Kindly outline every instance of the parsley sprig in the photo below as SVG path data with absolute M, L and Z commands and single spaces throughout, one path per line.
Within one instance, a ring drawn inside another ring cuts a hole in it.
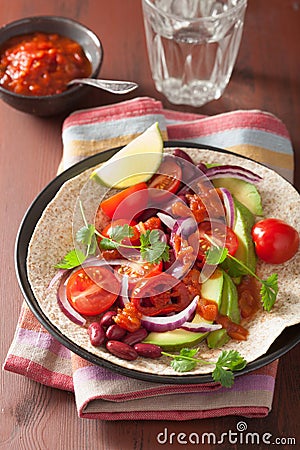
M 142 260 L 151 263 L 156 263 L 169 260 L 169 247 L 166 242 L 162 241 L 159 230 L 146 230 L 146 232 L 140 235 L 140 245 L 132 245 L 126 244 L 126 240 L 134 236 L 133 227 L 127 224 L 114 226 L 109 229 L 108 237 L 104 236 L 96 229 L 94 225 L 88 223 L 86 219 L 82 204 L 83 203 L 79 202 L 80 209 L 84 224 L 76 233 L 76 243 L 84 245 L 85 253 L 79 249 L 73 249 L 65 255 L 62 261 L 56 264 L 55 268 L 70 269 L 82 264 L 89 256 L 96 254 L 97 246 L 97 236 L 101 238 L 99 245 L 100 249 L 107 250 L 118 249 L 120 247 L 139 250 Z
M 238 351 L 234 350 L 222 351 L 217 361 L 210 361 L 200 358 L 195 357 L 199 351 L 199 348 L 182 348 L 179 354 L 171 354 L 166 352 L 162 352 L 163 355 L 172 358 L 171 365 L 175 371 L 182 372 L 187 372 L 193 370 L 199 364 L 214 365 L 214 369 L 212 372 L 212 376 L 215 382 L 219 382 L 223 386 L 227 388 L 232 387 L 234 380 L 234 376 L 233 372 L 241 370 L 246 366 L 247 362 L 239 353 Z
M 256 278 L 261 284 L 261 288 L 260 293 L 263 307 L 268 313 L 271 310 L 276 300 L 278 292 L 278 275 L 275 273 L 271 274 L 266 280 L 262 279 L 252 270 L 244 264 L 244 263 L 228 253 L 228 249 L 219 247 L 207 236 L 212 244 L 212 246 L 207 253 L 206 258 L 206 262 L 209 264 L 220 264 L 225 261 L 226 257 L 233 261 L 236 271 L 237 275 L 245 275 L 249 274 Z

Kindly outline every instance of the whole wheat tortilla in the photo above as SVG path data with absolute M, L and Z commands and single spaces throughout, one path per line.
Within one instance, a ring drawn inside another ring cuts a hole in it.
M 64 255 L 74 247 L 72 227 L 73 215 L 76 201 L 80 191 L 85 191 L 85 208 L 91 207 L 87 214 L 93 216 L 99 202 L 99 193 L 95 194 L 88 181 L 93 168 L 88 170 L 66 182 L 45 209 L 35 229 L 29 245 L 27 263 L 28 278 L 35 296 L 42 310 L 56 328 L 68 338 L 79 346 L 105 360 L 125 368 L 151 374 L 184 376 L 208 373 L 212 370 L 211 366 L 199 366 L 191 372 L 179 373 L 174 371 L 170 365 L 170 359 L 163 357 L 158 360 L 152 360 L 140 358 L 131 362 L 119 359 L 107 352 L 105 348 L 97 348 L 91 345 L 86 329 L 73 323 L 61 311 L 57 302 L 57 283 L 49 289 L 49 283 L 57 271 L 54 267 L 57 262 L 63 259 Z M 266 353 L 270 346 L 286 327 L 296 324 L 300 322 L 300 282 L 299 278 L 300 258 L 299 251 L 293 259 L 281 265 L 273 266 L 258 261 L 257 271 L 261 277 L 266 278 L 274 272 L 278 272 L 279 291 L 277 301 L 271 312 L 259 311 L 247 325 L 249 332 L 248 340 L 239 342 L 232 339 L 222 350 L 236 349 L 250 362 Z M 208 150 L 190 149 L 183 148 L 188 152 L 195 162 L 201 162 L 240 165 L 255 172 L 264 178 L 257 186 L 261 194 L 265 217 L 274 217 L 282 219 L 300 231 L 300 197 L 296 190 L 284 179 L 273 171 L 252 161 L 233 155 Z M 209 350 L 204 342 L 200 346 L 204 357 L 217 359 L 220 350 Z

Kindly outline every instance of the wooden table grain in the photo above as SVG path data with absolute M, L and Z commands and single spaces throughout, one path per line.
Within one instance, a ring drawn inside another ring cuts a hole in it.
M 78 418 L 72 394 L 45 387 L 18 375 L 5 372 L 1 372 L 0 423 L 0 450 L 87 450 L 144 450 L 188 448 L 198 448 L 191 444 L 158 444 L 156 435 L 166 427 L 170 433 L 214 433 L 218 436 L 230 430 L 234 432 L 239 421 L 244 420 L 249 430 L 260 434 L 269 433 L 282 440 L 275 448 L 290 448 L 288 438 L 295 438 L 299 449 L 299 345 L 280 359 L 272 412 L 265 419 L 245 419 L 233 417 L 177 422 L 164 421 L 116 422 L 105 422 L 97 420 L 84 420 Z M 179 107 L 175 109 L 206 114 L 214 114 L 237 109 L 262 109 L 275 114 L 285 123 L 290 133 L 295 152 L 295 185 L 300 189 L 300 50 L 300 0 L 249 0 L 243 38 L 238 58 L 230 84 L 220 100 L 212 102 L 201 108 Z M 12 339 L 22 300 L 14 270 L 14 241 L 20 221 L 30 203 L 44 186 L 54 177 L 62 155 L 61 128 L 63 117 L 42 119 L 19 112 L 0 102 L 0 194 L 1 201 L 0 266 L 1 338 L 0 342 L 1 358 L 3 362 Z M 104 48 L 104 60 L 101 72 L 103 78 L 133 79 L 140 84 L 139 90 L 123 98 L 129 99 L 138 96 L 151 96 L 161 100 L 166 108 L 176 108 L 154 89 L 147 58 L 140 0 L 76 0 L 48 2 L 40 0 L 15 0 L 1 3 L 0 25 L 23 17 L 35 15 L 60 15 L 73 18 L 85 24 L 95 31 L 102 40 Z M 95 106 L 120 101 L 120 97 L 95 91 L 85 106 Z M 267 448 L 265 444 L 253 445 L 231 444 L 227 442 L 222 448 Z M 207 449 L 218 448 L 215 443 L 198 446 Z

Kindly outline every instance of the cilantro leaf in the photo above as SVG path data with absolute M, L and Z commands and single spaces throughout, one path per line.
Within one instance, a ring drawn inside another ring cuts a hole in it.
M 133 228 L 127 224 L 123 224 L 125 225 L 117 225 L 111 228 L 109 232 L 109 237 L 114 241 L 118 243 L 121 243 L 122 239 L 129 238 L 134 236 Z
M 64 269 L 71 269 L 78 266 L 82 264 L 86 258 L 85 254 L 79 250 L 74 249 L 65 255 L 65 256 L 63 260 L 59 263 L 55 265 L 55 268 Z
M 233 386 L 234 382 L 234 376 L 231 370 L 226 370 L 220 366 L 216 366 L 216 367 L 212 373 L 213 378 L 215 382 L 220 382 L 220 384 L 224 387 L 229 388 Z
M 185 372 L 193 370 L 196 367 L 197 363 L 196 361 L 184 359 L 179 357 L 172 359 L 172 360 L 170 364 L 172 368 L 178 372 Z
M 232 370 L 240 370 L 245 367 L 246 363 L 247 363 L 245 359 L 240 355 L 238 351 L 234 350 L 230 350 L 226 351 L 223 350 L 216 363 L 217 367 L 218 366 L 226 367 Z
M 262 284 L 260 294 L 261 292 L 262 301 L 264 309 L 268 312 L 271 310 L 276 300 L 277 295 L 278 291 L 278 276 L 275 272 L 269 278 L 268 276 L 267 280 L 262 280 Z
M 111 250 L 116 249 L 118 248 L 120 244 L 117 242 L 110 240 L 112 239 L 107 238 L 103 238 L 100 242 L 99 246 L 100 246 L 101 249 L 107 250 Z
M 209 250 L 207 251 L 206 256 L 206 262 L 209 264 L 214 265 L 222 263 L 226 258 L 228 253 L 228 249 L 226 247 L 222 248 L 217 246 L 211 246 Z
M 179 354 L 170 354 L 163 351 L 162 354 L 171 358 L 172 358 L 171 365 L 173 369 L 179 372 L 184 372 L 193 370 L 198 363 L 210 365 L 215 365 L 212 375 L 214 381 L 218 382 L 223 386 L 228 388 L 233 385 L 234 379 L 233 371 L 237 371 L 242 369 L 246 366 L 247 362 L 236 350 L 223 351 L 216 362 L 208 361 L 194 356 L 198 353 L 199 349 L 189 349 L 183 348 Z
M 199 349 L 197 348 L 182 348 L 179 355 L 181 356 L 190 357 L 190 358 L 195 356 L 198 353 Z
M 231 387 L 234 382 L 234 377 L 232 371 L 235 371 L 243 369 L 246 366 L 247 362 L 236 350 L 230 350 L 228 351 L 224 351 L 223 350 L 216 363 L 216 366 L 212 374 L 214 381 L 220 382 L 222 386 L 227 387 Z
M 86 255 L 94 254 L 97 247 L 97 243 L 95 235 L 95 226 L 90 224 L 86 226 L 84 226 L 77 231 L 76 235 L 76 239 L 78 243 L 81 243 L 87 246 Z
M 156 263 L 160 261 L 169 261 L 169 246 L 164 242 L 160 240 L 159 230 L 155 229 L 156 230 L 147 230 L 146 233 L 141 234 L 140 239 L 141 246 L 140 250 L 143 261 L 144 260 L 151 263 Z
M 197 353 L 199 349 L 197 348 L 192 349 L 188 348 L 182 348 L 178 356 L 174 358 L 171 362 L 171 367 L 172 365 L 173 369 L 179 372 L 184 372 L 193 370 L 196 366 L 197 365 L 197 361 L 194 357 Z

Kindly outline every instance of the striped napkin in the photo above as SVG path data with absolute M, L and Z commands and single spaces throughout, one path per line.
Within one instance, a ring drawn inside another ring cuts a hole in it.
M 278 361 L 249 374 L 237 377 L 231 389 L 222 388 L 218 383 L 198 384 L 161 384 L 132 379 L 87 362 L 64 347 L 43 328 L 24 303 L 22 307 L 14 338 L 4 364 L 4 369 L 23 375 L 45 385 L 74 392 L 79 417 L 109 420 L 185 420 L 234 415 L 249 417 L 265 417 L 271 409 Z M 293 183 L 293 151 L 288 132 L 283 123 L 272 114 L 256 110 L 230 112 L 210 117 L 168 110 L 163 109 L 161 102 L 145 97 L 107 106 L 78 111 L 66 118 L 62 129 L 63 153 L 60 171 L 89 156 L 110 148 L 126 144 L 152 124 L 157 121 L 165 139 L 179 140 L 226 148 L 237 154 L 248 156 L 274 169 Z

